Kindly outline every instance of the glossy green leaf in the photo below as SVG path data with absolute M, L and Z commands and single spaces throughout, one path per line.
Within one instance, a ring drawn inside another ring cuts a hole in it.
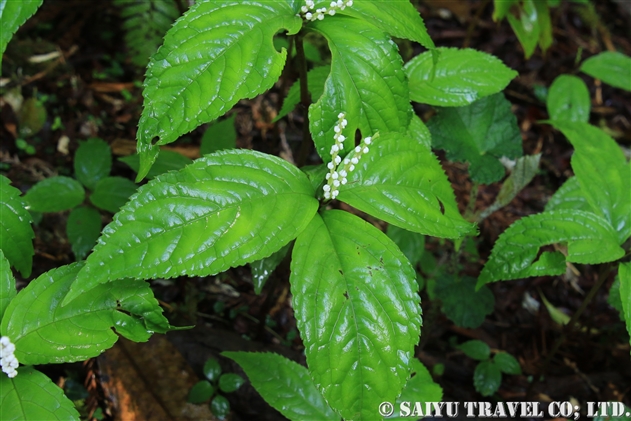
M 17 113 L 17 115 L 19 126 L 19 136 L 24 137 L 31 137 L 41 131 L 45 124 L 47 119 L 47 111 L 43 102 L 35 97 L 32 97 L 25 100 Z
M 559 275 L 565 272 L 566 260 L 574 263 L 595 264 L 613 261 L 624 255 L 624 250 L 618 246 L 616 233 L 606 220 L 592 213 L 574 210 L 557 210 L 529 216 L 516 221 L 499 237 L 494 246 L 490 257 L 483 269 L 478 280 L 478 286 L 495 281 L 517 279 L 532 276 Z M 555 243 L 567 243 L 567 258 L 559 252 L 543 252 L 537 261 L 535 261 L 540 247 Z
M 0 322 L 10 301 L 16 296 L 16 289 L 15 280 L 11 271 L 9 262 L 4 255 L 3 251 L 0 248 Z
M 219 387 L 222 392 L 226 393 L 230 393 L 235 391 L 239 389 L 243 384 L 245 382 L 243 378 L 237 374 L 233 373 L 227 373 L 222 375 L 219 379 Z
M 578 180 L 582 191 L 595 212 L 605 218 L 615 230 L 620 245 L 631 235 L 631 168 L 618 144 L 612 138 L 596 127 L 585 123 L 555 121 L 554 126 L 564 134 L 576 149 L 572 159 L 572 168 Z
M 195 276 L 207 276 L 269 256 L 298 235 L 310 221 L 318 207 L 311 184 L 301 170 L 279 158 L 250 150 L 230 150 L 208 155 L 179 171 L 163 174 L 139 189 L 129 202 L 115 216 L 113 222 L 104 229 L 102 236 L 73 287 L 67 301 L 100 283 L 127 277 L 149 279 L 157 277 L 167 278 L 184 275 Z
M 485 342 L 478 340 L 470 340 L 459 345 L 457 348 L 464 352 L 467 356 L 473 359 L 478 360 L 487 360 L 490 356 L 490 348 Z
M 610 85 L 624 90 L 631 91 L 631 57 L 618 52 L 605 51 L 584 61 L 579 70 Z
M 145 101 L 138 131 L 138 150 L 141 156 L 141 166 L 138 178 L 144 178 L 159 152 L 157 146 L 173 142 L 181 135 L 189 132 L 201 124 L 217 119 L 241 99 L 253 97 L 268 90 L 281 74 L 286 58 L 286 49 L 279 53 L 275 50 L 272 40 L 275 33 L 282 29 L 287 29 L 291 35 L 302 27 L 302 21 L 287 2 L 246 0 L 235 2 L 230 0 L 199 1 L 180 18 L 166 34 L 163 45 L 152 58 L 147 70 L 143 94 Z
M 28 205 L 30 210 L 38 212 L 57 212 L 71 209 L 82 203 L 85 197 L 85 192 L 83 186 L 77 181 L 71 178 L 64 176 L 57 176 L 45 179 L 37 183 L 26 192 L 24 199 Z
M 216 395 L 211 402 L 210 405 L 211 412 L 220 419 L 224 419 L 229 415 L 230 411 L 230 405 L 228 400 L 224 396 L 220 395 Z
M 203 367 L 203 371 L 205 376 L 209 381 L 214 382 L 218 380 L 221 374 L 221 367 L 218 361 L 214 358 L 209 358 L 205 363 Z
M 34 280 L 11 301 L 2 320 L 1 330 L 16 346 L 15 354 L 20 363 L 29 365 L 78 361 L 97 356 L 115 343 L 118 337 L 112 329 L 113 327 L 120 333 L 135 341 L 146 341 L 153 331 L 165 332 L 168 328 L 168 323 L 161 314 L 161 310 L 148 284 L 143 281 L 125 280 L 98 286 L 62 308 L 60 304 L 67 293 L 83 264 L 76 263 L 48 271 Z M 127 335 L 127 332 L 137 332 L 137 326 L 143 330 L 143 335 Z
M 268 257 L 262 259 L 254 262 L 250 263 L 252 274 L 252 281 L 254 285 L 254 290 L 256 294 L 260 294 L 265 283 L 272 273 L 285 257 L 290 248 L 290 244 L 288 244 Z
M 620 286 L 619 273 L 615 279 L 614 283 L 612 284 L 608 294 L 607 303 L 614 308 L 620 313 L 620 317 L 624 322 L 624 311 L 622 307 L 621 297 L 620 292 Z
M 544 54 L 552 44 L 553 40 L 553 30 L 549 7 L 544 1 L 539 1 L 535 0 L 534 3 L 537 13 L 537 23 L 540 29 L 538 44 Z
M 478 364 L 474 372 L 474 388 L 483 396 L 491 396 L 499 389 L 502 377 L 500 369 L 494 361 L 490 360 L 481 362 Z
M 545 209 L 547 211 L 560 210 L 564 209 L 571 210 L 578 210 L 590 212 L 592 209 L 586 197 L 581 188 L 578 178 L 574 176 L 566 180 L 563 184 L 553 195 L 546 204 Z
M 317 191 L 322 188 L 325 181 L 325 177 L 329 170 L 325 164 L 319 164 L 321 165 L 304 166 L 300 169 L 306 174 L 310 181 L 314 189 Z
M 519 363 L 515 357 L 510 354 L 506 352 L 499 352 L 494 355 L 493 360 L 499 369 L 504 373 L 514 375 L 518 375 L 522 374 L 521 368 Z
M 2 56 L 7 46 L 13 35 L 22 24 L 35 13 L 44 0 L 22 0 L 18 1 L 6 0 L 0 0 L 0 26 L 2 29 L 0 32 L 0 66 L 2 63 Z
M 202 137 L 200 148 L 200 153 L 203 155 L 226 149 L 232 149 L 236 148 L 236 143 L 237 135 L 235 127 L 235 118 L 236 114 L 232 114 L 231 116 L 224 120 L 212 124 L 207 128 Z
M 538 171 L 541 154 L 524 156 L 516 160 L 515 164 L 510 174 L 503 183 L 495 200 L 490 206 L 479 212 L 476 216 L 475 221 L 480 222 L 494 212 L 509 204 L 525 186 L 529 184 Z
M 125 42 L 130 53 L 128 56 L 135 65 L 144 68 L 149 60 L 150 56 L 156 52 L 161 44 L 165 34 L 179 15 L 178 4 L 172 0 L 115 0 L 114 4 L 120 7 L 120 15 L 123 20 L 122 27 L 125 32 Z
M 330 73 L 331 68 L 327 65 L 314 68 L 307 73 L 307 85 L 312 101 L 316 101 L 323 95 L 325 82 Z M 283 102 L 281 109 L 278 115 L 274 118 L 273 122 L 276 122 L 291 112 L 300 103 L 300 80 L 297 80 L 290 88 L 286 97 Z
M 128 179 L 123 177 L 108 177 L 101 180 L 97 183 L 93 193 L 90 196 L 90 200 L 96 207 L 110 212 L 115 213 L 126 203 L 131 195 L 133 195 L 138 187 L 135 183 Z
M 203 403 L 211 398 L 215 392 L 215 388 L 213 386 L 208 380 L 203 380 L 196 383 L 190 390 L 187 398 L 187 402 L 195 404 L 199 404 Z
M 270 405 L 291 421 L 299 421 L 307 419 L 330 420 L 339 420 L 317 389 L 306 368 L 278 354 L 270 353 L 226 352 L 221 354 L 238 363 L 247 375 L 251 384 L 264 399 Z
M 631 337 L 631 263 L 627 262 L 628 263 L 621 263 L 618 268 L 618 276 L 620 284 L 620 289 L 619 289 L 624 319 L 629 334 Z
M 423 121 L 415 114 L 412 117 L 410 124 L 408 128 L 407 136 L 415 140 L 420 144 L 431 150 L 431 133 Z
M 307 361 L 313 379 L 329 404 L 345 419 L 378 419 L 378 404 L 385 401 L 393 402 L 405 384 L 409 373 L 409 362 L 418 339 L 421 320 L 415 273 L 409 262 L 392 241 L 374 226 L 347 212 L 333 210 L 314 217 L 310 224 L 297 238 L 292 255 L 291 287 L 295 314 L 304 344 Z
M 349 15 L 363 20 L 379 28 L 379 29 L 393 37 L 406 39 L 417 42 L 426 48 L 431 49 L 435 48 L 434 42 L 429 35 L 422 19 L 418 11 L 410 1 L 402 1 L 394 2 L 390 0 L 356 0 L 351 7 L 348 7 L 338 13 Z
M 540 0 L 523 0 L 523 1 L 519 9 L 519 18 L 517 18 L 511 14 L 507 14 L 507 18 L 514 32 L 523 48 L 526 59 L 530 58 L 534 52 L 539 41 L 541 33 L 541 29 L 539 19 L 535 2 Z
M 334 142 L 334 130 L 340 112 L 345 112 L 348 125 L 343 132 L 350 140 L 358 128 L 364 137 L 371 136 L 378 130 L 383 134 L 389 132 L 406 132 L 411 118 L 411 109 L 406 78 L 402 68 L 403 64 L 396 45 L 388 36 L 375 27 L 361 20 L 345 16 L 336 15 L 307 25 L 309 28 L 324 36 L 328 41 L 332 56 L 331 72 L 325 84 L 324 92 L 318 101 L 310 106 L 309 111 L 310 128 L 318 152 L 325 162 L 330 160 L 330 149 Z M 352 142 L 346 142 L 346 152 L 353 148 Z
M 497 21 L 501 20 L 505 17 L 512 6 L 518 2 L 518 0 L 494 0 L 493 20 L 497 22 Z
M 438 61 L 435 65 L 431 52 L 426 52 L 419 55 L 406 64 L 405 71 L 409 79 L 410 98 L 416 102 L 445 107 L 469 105 L 479 99 L 502 91 L 518 73 L 507 67 L 496 57 L 483 52 L 470 49 L 461 49 L 441 47 L 436 49 L 439 53 Z
M 34 233 L 31 225 L 32 219 L 30 213 L 25 209 L 25 205 L 20 195 L 20 191 L 10 185 L 10 180 L 0 174 L 0 249 L 10 264 L 16 268 L 25 278 L 31 275 L 32 264 L 32 260 L 34 253 L 33 243 Z
M 407 258 L 413 266 L 416 266 L 419 262 L 425 250 L 424 248 L 425 244 L 425 239 L 423 235 L 400 228 L 394 225 L 389 225 L 387 229 L 386 234 L 399 248 Z
M 467 276 L 459 277 L 452 275 L 442 275 L 436 281 L 435 294 L 442 302 L 442 312 L 458 326 L 468 328 L 478 328 L 484 321 L 485 317 L 493 312 L 495 303 L 495 299 L 493 294 L 488 288 L 483 287 L 476 291 L 476 279 Z
M 479 100 L 470 105 L 462 107 L 441 108 L 436 116 L 427 123 L 432 136 L 433 147 L 447 150 L 448 159 L 454 161 L 465 161 L 470 163 L 469 172 L 473 180 L 486 185 L 498 181 L 504 177 L 505 170 L 499 159 L 503 156 L 510 158 L 519 158 L 522 154 L 522 140 L 516 117 L 511 111 L 511 104 L 504 98 L 503 94 L 499 93 Z
M 422 234 L 448 238 L 457 238 L 470 232 L 475 228 L 460 216 L 451 186 L 435 155 L 423 145 L 405 136 L 392 133 L 375 139 L 368 153 L 363 155 L 356 168 L 348 177 L 348 184 L 341 186 L 338 198 L 354 207 L 399 227 Z
M 162 150 L 156 159 L 153 165 L 147 174 L 146 177 L 150 179 L 169 171 L 175 170 L 179 170 L 192 163 L 193 162 L 190 158 L 186 157 L 179 153 L 168 150 Z M 124 157 L 118 159 L 127 164 L 136 172 L 138 172 L 140 167 L 140 157 L 136 154 L 135 154 Z
M 547 99 L 547 109 L 551 120 L 582 122 L 588 122 L 590 112 L 591 104 L 589 92 L 584 82 L 578 77 L 571 75 L 561 75 L 555 79 L 550 88 Z
M 73 402 L 66 397 L 61 389 L 50 380 L 47 376 L 31 367 L 22 367 L 17 368 L 19 374 L 12 379 L 0 374 L 0 419 L 4 421 L 15 420 L 79 421 L 80 417 Z
M 432 376 L 424 365 L 416 359 L 411 359 L 411 367 L 410 378 L 407 382 L 400 396 L 398 397 L 394 406 L 395 410 L 395 416 L 389 417 L 386 420 L 409 420 L 410 418 L 403 413 L 401 417 L 397 416 L 402 403 L 406 402 L 410 405 L 409 408 L 411 414 L 418 401 L 425 409 L 425 403 L 430 402 L 442 402 L 443 390 L 438 384 L 434 382 Z
M 110 147 L 106 142 L 98 138 L 91 138 L 86 141 L 81 143 L 74 156 L 74 169 L 76 178 L 86 187 L 93 191 L 98 181 L 108 176 L 110 173 L 112 165 L 112 156 Z
M 101 217 L 98 211 L 92 208 L 86 207 L 79 207 L 72 210 L 68 217 L 66 225 L 66 231 L 68 239 L 71 244 L 76 260 L 83 260 L 88 253 L 95 245 L 97 240 L 100 235 L 102 226 Z

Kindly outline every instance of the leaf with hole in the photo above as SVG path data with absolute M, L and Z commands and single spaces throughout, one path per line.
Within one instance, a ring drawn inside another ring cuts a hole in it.
M 559 275 L 565 272 L 566 262 L 589 264 L 597 264 L 616 260 L 624 255 L 624 251 L 619 245 L 616 233 L 608 222 L 601 217 L 590 212 L 571 210 L 556 210 L 522 218 L 514 223 L 499 237 L 494 246 L 489 259 L 485 265 L 478 280 L 478 287 L 487 283 L 502 280 L 518 279 L 532 276 Z M 558 251 L 552 252 L 545 250 L 537 260 L 539 247 L 558 243 L 567 243 L 567 257 Z
M 82 203 L 85 197 L 85 192 L 83 186 L 77 181 L 71 178 L 64 176 L 57 176 L 45 179 L 37 183 L 28 190 L 24 197 L 25 202 L 29 205 L 29 210 L 37 212 L 57 212 L 71 209 Z
M 354 171 L 349 174 L 347 184 L 340 187 L 338 199 L 356 208 L 396 226 L 422 234 L 448 238 L 458 238 L 472 231 L 474 227 L 463 219 L 459 212 L 451 186 L 435 155 L 429 149 L 404 135 L 392 133 L 381 136 L 374 140 L 369 152 L 362 156 Z M 353 157 L 353 152 L 348 157 Z
M 250 150 L 227 150 L 208 155 L 179 171 L 163 174 L 141 187 L 104 230 L 102 236 L 74 285 L 67 301 L 101 283 L 127 277 L 149 279 L 157 277 L 166 278 L 185 275 L 194 276 L 207 276 L 269 256 L 296 237 L 310 221 L 318 207 L 311 184 L 301 170 L 279 158 Z
M 421 323 L 418 289 L 413 268 L 395 244 L 383 233 L 370 224 L 347 212 L 332 210 L 315 216 L 309 225 L 297 238 L 294 246 L 290 281 L 294 308 L 310 371 L 316 385 L 332 408 L 346 419 L 374 419 L 377 415 L 377 405 L 383 401 L 393 402 L 407 381 L 410 360 L 417 342 Z
M 135 183 L 128 179 L 123 177 L 108 177 L 101 180 L 97 183 L 93 193 L 90 196 L 90 200 L 96 207 L 110 212 L 115 213 L 128 201 L 129 197 L 133 195 L 138 187 Z
M 45 375 L 31 367 L 22 366 L 17 369 L 19 374 L 15 378 L 10 378 L 4 375 L 0 375 L 0 420 L 40 420 L 79 421 L 80 417 L 73 402 L 66 397 L 63 391 Z
M 32 259 L 34 254 L 33 239 L 35 235 L 31 226 L 32 218 L 28 211 L 25 208 L 24 200 L 20 197 L 20 191 L 10 185 L 10 180 L 0 174 L 0 249 L 10 264 L 16 268 L 25 278 L 30 276 L 32 267 Z
M 517 76 L 517 72 L 507 67 L 497 58 L 489 54 L 471 49 L 461 49 L 440 47 L 435 50 L 439 52 L 438 62 L 434 63 L 432 52 L 426 52 L 417 56 L 405 65 L 405 71 L 409 79 L 410 97 L 412 101 L 437 106 L 448 107 L 469 105 L 479 99 L 502 91 L 513 78 Z
M 437 114 L 427 123 L 432 136 L 433 147 L 446 150 L 448 159 L 454 161 L 465 161 L 470 163 L 469 172 L 473 180 L 486 185 L 498 181 L 504 177 L 505 171 L 504 167 L 498 159 L 502 157 L 515 158 L 522 156 L 522 140 L 516 117 L 511 111 L 511 104 L 499 93 L 479 100 L 470 105 L 462 107 L 440 108 Z
M 66 232 L 76 260 L 83 260 L 88 253 L 95 245 L 97 240 L 100 235 L 102 226 L 101 217 L 98 211 L 92 208 L 82 206 L 72 210 L 68 217 L 66 225 Z
M 76 178 L 86 187 L 91 190 L 94 190 L 97 182 L 109 175 L 112 167 L 112 156 L 110 147 L 106 142 L 98 138 L 91 138 L 86 141 L 81 143 L 74 156 L 74 169 Z
M 159 152 L 158 145 L 168 144 L 202 124 L 217 119 L 241 99 L 254 97 L 266 91 L 278 80 L 286 60 L 286 50 L 277 53 L 272 41 L 275 34 L 283 28 L 293 35 L 302 27 L 302 21 L 286 1 L 263 1 L 247 0 L 236 2 L 229 0 L 196 2 L 168 31 L 158 52 L 152 57 L 148 67 L 144 85 L 144 109 L 139 122 L 138 135 L 138 151 L 142 158 L 138 179 L 145 177 Z
M 332 54 L 330 75 L 326 80 L 322 96 L 309 109 L 309 117 L 310 129 L 318 152 L 325 162 L 330 160 L 330 149 L 334 142 L 334 128 L 337 124 L 339 112 L 345 112 L 348 125 L 343 132 L 348 139 L 353 139 L 355 132 L 359 129 L 363 137 L 374 135 L 376 131 L 405 133 L 410 122 L 411 112 L 406 78 L 402 68 L 403 64 L 396 45 L 387 35 L 373 26 L 354 18 L 336 15 L 320 21 L 310 23 L 307 27 L 323 36 L 327 39 Z M 349 152 L 353 148 L 352 141 L 345 144 L 345 151 Z

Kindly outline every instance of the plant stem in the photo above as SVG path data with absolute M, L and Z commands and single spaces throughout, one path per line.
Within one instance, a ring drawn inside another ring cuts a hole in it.
M 296 55 L 300 84 L 300 103 L 302 108 L 303 118 L 303 138 L 297 161 L 297 165 L 300 167 L 305 164 L 313 146 L 313 142 L 309 128 L 308 110 L 311 103 L 311 98 L 308 90 L 307 67 L 303 41 L 304 35 L 302 31 L 295 36 Z
M 612 263 L 608 263 L 601 266 L 598 276 L 598 279 L 586 296 L 581 305 L 573 315 L 570 320 L 564 328 L 561 335 L 554 344 L 543 363 L 542 368 L 537 376 L 535 376 L 530 384 L 526 393 L 526 398 L 531 395 L 532 390 L 542 376 L 546 373 L 548 366 L 557 352 L 565 341 L 568 335 L 573 329 L 578 320 L 584 311 L 591 302 L 608 277 L 612 267 Z

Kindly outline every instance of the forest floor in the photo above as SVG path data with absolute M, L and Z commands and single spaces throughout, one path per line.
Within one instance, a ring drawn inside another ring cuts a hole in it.
M 530 311 L 523 306 L 525 295 L 540 303 L 544 295 L 556 308 L 570 315 L 577 310 L 598 278 L 599 267 L 583 266 L 560 277 L 543 277 L 491 284 L 496 309 L 476 330 L 458 327 L 440 312 L 439 303 L 422 293 L 424 324 L 416 356 L 431 370 L 444 391 L 443 401 L 479 401 L 567 401 L 584 406 L 586 402 L 619 401 L 631 406 L 631 367 L 629 339 L 618 312 L 607 303 L 608 292 L 615 277 L 612 273 L 579 319 L 580 328 L 567 333 L 563 345 L 548 364 L 543 363 L 563 329 L 541 305 L 539 311 Z M 134 153 L 136 128 L 142 108 L 142 70 L 131 63 L 126 50 L 118 9 L 111 1 L 45 0 L 42 9 L 17 32 L 3 60 L 2 81 L 0 171 L 23 191 L 51 174 L 71 175 L 78 142 L 94 136 L 106 140 L 117 158 Z M 63 365 L 42 369 L 80 401 L 86 419 L 174 419 L 169 401 L 173 390 L 188 390 L 202 374 L 202 366 L 208 357 L 220 358 L 223 369 L 240 372 L 239 368 L 218 354 L 226 350 L 262 350 L 278 352 L 305 363 L 290 300 L 288 261 L 284 261 L 273 273 L 260 296 L 254 293 L 250 269 L 242 266 L 212 277 L 152 281 L 153 288 L 172 324 L 196 328 L 169 333 L 146 344 L 119 343 L 114 349 L 83 365 Z M 492 1 L 416 1 L 436 46 L 470 47 L 495 55 L 520 74 L 504 91 L 519 122 L 525 154 L 542 154 L 540 169 L 535 178 L 511 203 L 485 220 L 467 252 L 457 256 L 465 274 L 477 278 L 495 240 L 514 220 L 541 211 L 553 192 L 571 175 L 571 145 L 549 126 L 538 122 L 548 116 L 540 94 L 560 74 L 575 74 L 587 82 L 592 100 L 591 123 L 606 129 L 623 147 L 631 148 L 631 94 L 599 83 L 576 70 L 580 59 L 614 48 L 631 56 L 631 12 L 624 2 L 592 0 L 593 7 L 563 1 L 552 12 L 554 42 L 545 55 L 538 49 L 528 61 L 509 23 L 492 21 Z M 271 123 L 283 98 L 280 83 L 267 94 L 237 104 L 234 110 L 238 146 L 278 154 L 299 150 L 302 127 L 300 113 L 292 113 L 281 126 Z M 481 339 L 493 349 L 505 350 L 519 359 L 522 375 L 505 375 L 497 394 L 486 399 L 474 389 L 473 373 L 477 363 L 453 346 L 469 339 Z M 36 229 L 33 278 L 50 269 L 75 260 L 64 230 L 68 213 L 44 214 Z M 11 107 L 9 95 L 38 99 L 47 115 L 27 142 L 33 149 L 28 152 L 16 143 L 21 119 Z M 248 385 L 229 396 L 235 420 L 283 420 Z M 430 279 L 435 267 L 455 258 L 452 243 L 428 238 L 420 273 Z M 464 164 L 448 162 L 437 150 L 463 210 L 471 200 L 472 185 Z M 198 157 L 203 127 L 170 146 L 190 158 Z M 500 183 L 479 186 L 474 209 L 488 208 L 499 191 Z M 135 172 L 115 158 L 112 174 L 134 180 Z M 418 44 L 400 43 L 401 52 L 406 60 L 422 51 Z M 29 62 L 29 57 L 58 51 L 53 59 L 42 63 Z M 211 419 L 206 410 L 190 408 L 189 419 Z M 417 113 L 425 120 L 433 113 L 429 107 L 416 106 Z M 18 277 L 19 288 L 29 281 Z M 281 135 L 286 136 L 288 146 L 282 146 Z M 106 223 L 112 214 L 103 214 Z

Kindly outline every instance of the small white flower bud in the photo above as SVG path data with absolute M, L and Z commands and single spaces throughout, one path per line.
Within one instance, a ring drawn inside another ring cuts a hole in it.
M 342 178 L 341 180 L 341 184 L 343 185 L 347 184 L 347 180 L 346 178 Z
M 332 145 L 331 150 L 331 154 L 335 153 L 333 152 L 338 152 L 339 150 L 339 146 L 337 144 L 333 144 L 335 145 Z
M 326 199 L 330 199 L 331 197 L 331 196 L 330 192 L 326 191 L 325 190 L 324 197 Z
M 330 180 L 331 174 L 331 173 L 327 173 L 325 177 L 327 181 L 329 178 Z
M 340 135 L 337 140 L 341 143 L 343 143 L 346 139 L 346 137 L 342 135 Z
M 338 115 L 338 119 L 343 119 L 345 117 L 345 113 L 339 113 Z M 338 3 L 339 5 L 339 2 Z
M 367 145 L 370 145 L 372 141 L 372 138 L 371 137 L 367 137 L 364 139 L 364 143 Z
M 306 7 L 308 6 L 302 6 L 301 8 L 301 12 L 304 13 L 306 13 L 310 10 Z
M 333 186 L 335 187 L 339 187 L 340 183 L 340 181 L 338 180 L 334 180 L 333 182 Z
M 340 133 L 341 132 L 341 128 L 340 127 L 336 125 L 334 128 L 334 132 L 336 133 Z
M 349 7 L 353 6 L 353 0 L 349 0 L 346 2 L 346 6 Z
M 346 127 L 348 123 L 346 119 L 343 119 L 340 124 L 343 127 L 341 128 L 345 128 Z
M 355 152 L 358 153 L 362 152 L 361 151 L 361 147 L 359 146 L 358 146 L 355 148 Z
M 338 165 L 341 163 L 341 157 L 337 156 L 334 159 L 335 164 Z
M 363 152 L 364 154 L 369 152 L 369 148 L 368 147 L 364 147 L 363 150 Z
M 354 157 L 351 159 L 351 163 L 353 164 L 357 164 L 359 160 L 357 159 L 359 158 Z
M 332 178 L 334 180 L 338 179 L 339 175 L 337 172 L 336 172 L 332 173 L 331 179 Z
M 328 13 L 330 16 L 334 16 L 336 13 L 337 12 L 333 9 L 330 9 L 328 12 Z
M 343 165 L 348 165 L 350 162 L 351 161 L 347 158 L 345 158 L 343 162 L 345 164 Z
M 338 0 L 337 3 L 337 7 L 342 7 L 344 4 L 343 0 Z
M 352 172 L 355 168 L 354 164 L 353 166 L 352 164 L 349 169 L 350 172 Z
M 330 161 L 327 165 L 327 168 L 331 170 L 334 169 L 334 164 L 331 162 Z
M 339 191 L 337 190 L 336 190 L 332 192 L 332 198 L 334 199 L 339 195 Z
M 305 15 L 305 17 L 307 20 L 311 20 L 313 16 L 311 12 L 307 12 Z
M 331 190 L 331 186 L 327 184 L 328 185 L 324 185 L 323 188 L 324 192 L 329 192 Z
M 317 18 L 318 20 L 322 20 L 324 19 L 324 15 L 322 14 L 318 14 Z

